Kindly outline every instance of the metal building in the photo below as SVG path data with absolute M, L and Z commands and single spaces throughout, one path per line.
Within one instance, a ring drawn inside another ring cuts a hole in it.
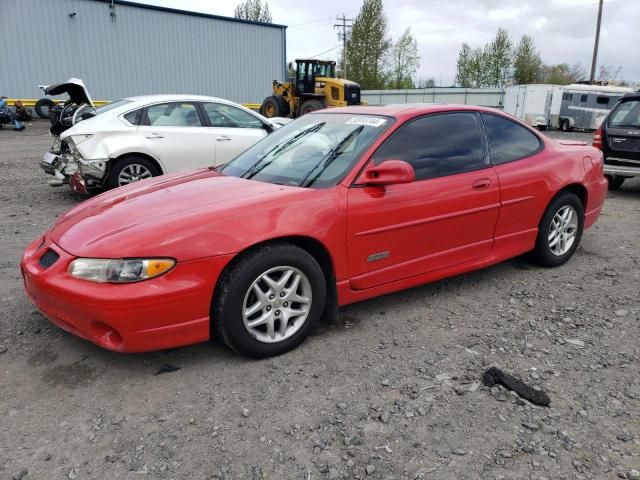
M 16 98 L 38 98 L 43 96 L 37 85 L 59 83 L 73 76 L 83 79 L 94 100 L 113 100 L 126 96 L 149 94 L 182 93 L 218 96 L 238 102 L 259 102 L 270 93 L 272 80 L 286 77 L 286 26 L 262 23 L 146 5 L 120 0 L 1 0 L 0 57 L 0 95 Z M 24 28 L 36 24 L 38 28 Z

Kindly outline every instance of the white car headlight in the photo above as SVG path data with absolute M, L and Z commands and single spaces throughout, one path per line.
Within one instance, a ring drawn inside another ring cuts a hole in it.
M 77 278 L 100 283 L 127 283 L 136 282 L 156 277 L 165 273 L 172 269 L 175 265 L 175 260 L 166 258 L 148 259 L 106 259 L 78 258 L 71 263 L 68 268 L 68 273 Z
M 76 146 L 88 140 L 94 136 L 93 134 L 83 134 L 81 135 L 72 135 L 67 138 L 67 142 L 69 138 L 70 139 L 71 139 Z

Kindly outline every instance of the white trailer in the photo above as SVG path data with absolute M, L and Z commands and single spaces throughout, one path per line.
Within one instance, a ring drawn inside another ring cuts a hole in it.
M 568 85 L 529 84 L 505 87 L 504 111 L 539 129 L 558 128 L 566 131 L 575 128 L 590 130 L 595 130 L 620 96 L 633 90 L 626 87 L 621 87 L 575 84 Z
M 554 95 L 554 91 L 558 86 L 547 84 L 529 84 L 525 85 L 519 85 L 509 86 L 505 88 L 504 106 L 504 111 L 520 119 L 529 125 L 537 128 L 544 129 L 548 126 L 552 102 Z

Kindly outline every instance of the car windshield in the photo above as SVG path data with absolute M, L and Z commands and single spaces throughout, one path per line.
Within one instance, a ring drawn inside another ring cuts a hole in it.
M 115 101 L 105 105 L 97 108 L 96 111 L 96 115 L 101 114 L 106 112 L 117 108 L 132 102 L 131 101 L 131 100 L 124 99 L 120 99 L 120 100 Z
M 393 119 L 381 116 L 334 113 L 319 113 L 304 116 L 282 127 L 219 169 L 226 175 L 272 183 L 302 187 L 325 188 L 333 186 L 340 182 L 356 162 L 362 153 L 393 123 Z

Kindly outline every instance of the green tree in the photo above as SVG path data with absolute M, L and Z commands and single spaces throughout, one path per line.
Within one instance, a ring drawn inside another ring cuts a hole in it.
M 458 54 L 456 74 L 456 82 L 460 87 L 467 88 L 473 87 L 473 80 L 471 60 L 472 60 L 472 51 L 470 47 L 467 43 L 464 42 Z
M 485 86 L 500 87 L 504 86 L 510 76 L 512 61 L 512 51 L 513 45 L 506 30 L 499 28 L 493 41 L 486 45 L 484 51 L 483 74 Z
M 497 87 L 503 86 L 508 78 L 512 62 L 512 45 L 506 30 L 499 29 L 494 40 L 483 47 L 472 48 L 465 42 L 458 54 L 456 77 L 456 83 L 460 86 L 466 88 Z
M 348 75 L 350 79 L 360 84 L 363 89 L 372 89 L 383 88 L 388 76 L 385 70 L 386 62 L 392 43 L 388 35 L 387 19 L 384 14 L 382 0 L 365 0 L 353 24 L 351 34 L 346 47 L 346 55 L 348 70 Z
M 469 74 L 471 82 L 470 87 L 479 88 L 490 86 L 489 78 L 488 59 L 489 54 L 486 45 L 484 49 L 479 47 L 472 50 L 471 49 L 469 61 Z
M 410 88 L 414 88 L 414 77 L 419 65 L 419 58 L 416 39 L 410 34 L 410 28 L 407 28 L 397 42 L 394 43 L 391 53 L 391 67 L 389 87 L 399 89 Z
M 514 65 L 513 80 L 515 84 L 523 84 L 534 83 L 540 81 L 543 75 L 543 63 L 532 36 L 523 35 L 514 52 Z
M 249 20 L 259 22 L 272 23 L 272 16 L 270 12 L 268 4 L 266 0 L 263 5 L 261 0 L 246 0 L 236 6 L 235 13 L 235 17 L 241 19 Z

